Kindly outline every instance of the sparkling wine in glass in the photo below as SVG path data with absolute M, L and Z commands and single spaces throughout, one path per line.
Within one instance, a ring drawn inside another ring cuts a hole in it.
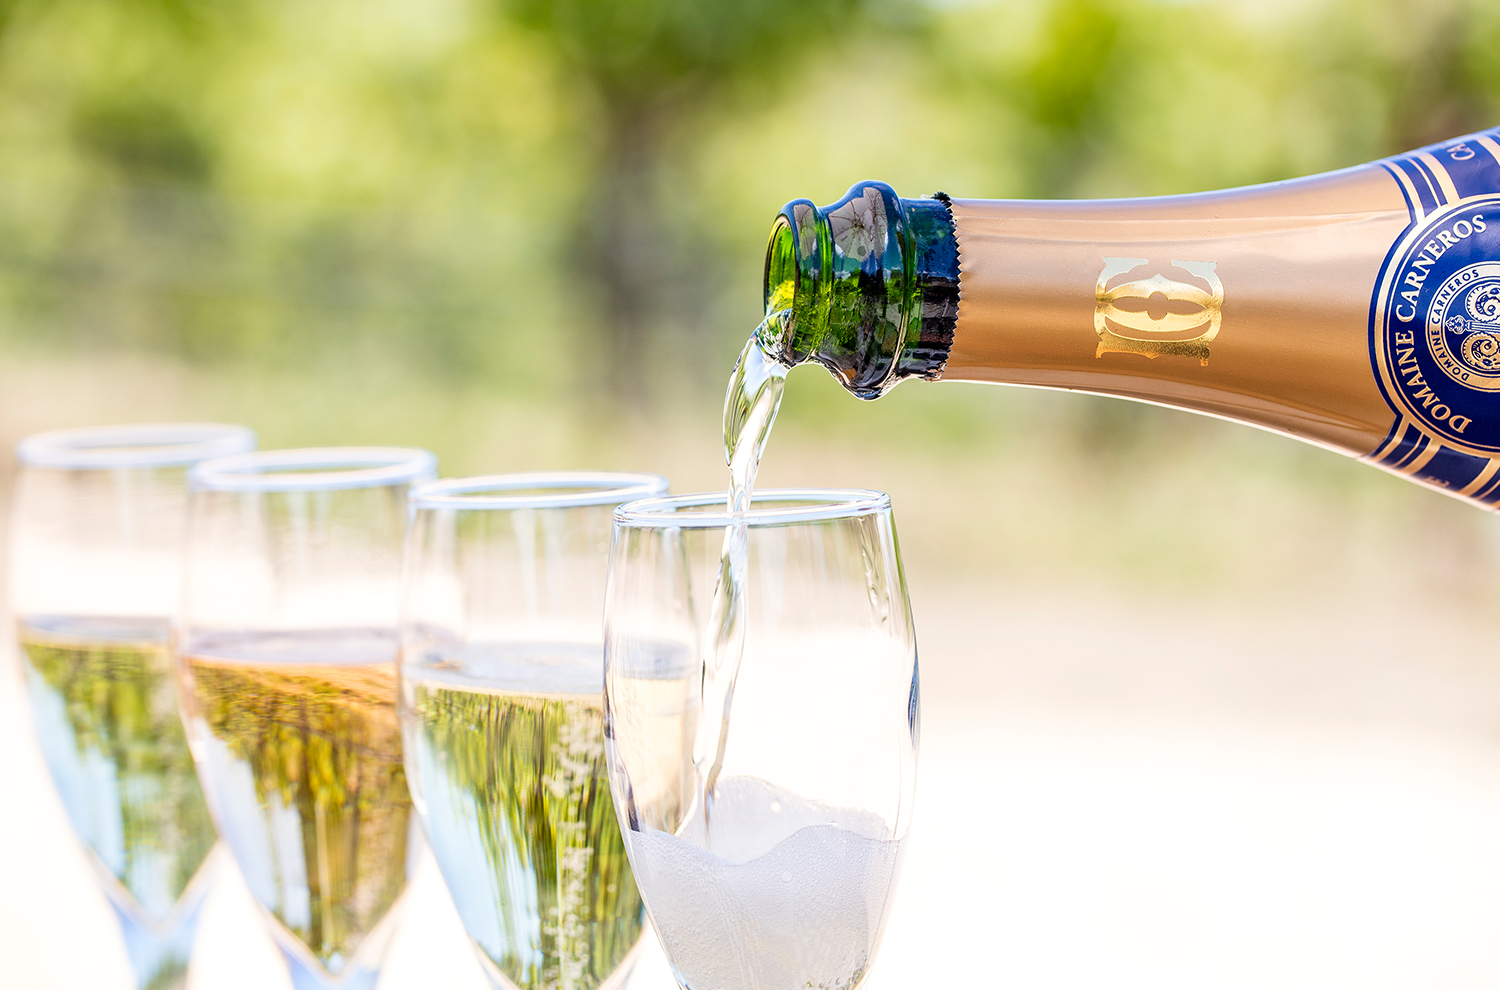
M 616 510 L 605 630 L 606 747 L 615 801 L 633 873 L 679 984 L 687 990 L 852 990 L 862 982 L 875 956 L 894 891 L 912 810 L 918 738 L 918 686 L 915 638 L 887 495 L 870 491 L 757 490 L 744 512 L 727 512 L 723 493 L 644 500 Z M 708 618 L 730 614 L 713 606 L 730 527 L 742 527 L 745 555 L 737 573 L 743 600 L 734 613 L 737 662 L 713 671 L 724 631 Z
M 41 749 L 75 832 L 87 848 L 94 872 L 119 921 L 137 987 L 158 990 L 182 986 L 198 922 L 213 872 L 210 854 L 217 840 L 193 768 L 176 703 L 168 651 L 170 619 L 180 596 L 187 469 L 201 459 L 253 450 L 255 436 L 244 427 L 210 424 L 157 424 L 54 431 L 27 437 L 16 450 L 21 466 L 11 518 L 9 587 L 23 669 Z
M 297 990 L 364 990 L 376 984 L 416 846 L 409 839 L 412 821 L 396 708 L 396 670 L 401 556 L 409 488 L 434 476 L 436 459 L 422 449 L 350 447 L 265 452 L 204 462 L 190 472 L 191 493 L 184 596 L 174 641 L 184 720 L 200 780 L 215 822 L 265 917 Z
M 432 848 L 491 985 L 504 990 L 591 990 L 623 984 L 644 923 L 644 912 L 627 859 L 604 764 L 602 616 L 613 508 L 626 501 L 666 493 L 667 481 L 655 475 L 569 472 L 453 479 L 422 486 L 414 492 L 402 629 L 401 710 L 408 779 Z

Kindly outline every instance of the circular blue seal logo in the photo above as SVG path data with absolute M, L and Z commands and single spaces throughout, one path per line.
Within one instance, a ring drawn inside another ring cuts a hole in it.
M 1487 455 L 1500 451 L 1500 196 L 1466 200 L 1431 216 L 1403 240 L 1382 272 L 1380 302 L 1372 328 L 1376 367 L 1386 399 L 1401 413 L 1457 448 Z

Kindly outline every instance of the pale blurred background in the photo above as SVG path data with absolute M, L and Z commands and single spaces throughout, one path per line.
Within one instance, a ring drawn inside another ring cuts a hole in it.
M 831 203 L 857 178 L 882 178 L 907 195 L 1066 197 L 1195 191 L 1338 168 L 1500 122 L 1500 5 L 1472 0 L 995 0 L 299 0 L 0 0 L 0 448 L 39 428 L 203 418 L 248 423 L 266 446 L 391 442 L 431 447 L 448 475 L 561 467 L 660 470 L 679 492 L 724 486 L 718 414 L 732 358 L 757 320 L 764 240 L 777 207 L 795 196 Z M 845 396 L 820 370 L 793 373 L 762 483 L 880 487 L 893 493 L 922 647 L 925 723 L 920 805 L 899 902 L 868 987 L 1491 987 L 1500 981 L 1500 659 L 1495 659 L 1500 523 L 1479 511 L 1333 455 L 1241 427 L 1119 401 L 995 388 L 909 384 L 874 405 Z M 0 680 L 0 746 L 13 755 L 0 809 L 0 986 L 124 988 L 124 949 L 75 849 L 37 753 L 9 653 Z M 384 987 L 480 986 L 436 874 L 420 878 Z M 193 985 L 279 987 L 275 960 L 236 884 L 214 894 Z M 633 987 L 669 987 L 660 958 L 648 958 Z

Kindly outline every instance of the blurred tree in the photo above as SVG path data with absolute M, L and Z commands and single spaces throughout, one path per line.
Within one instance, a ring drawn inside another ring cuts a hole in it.
M 1382 153 L 1396 153 L 1496 124 L 1500 106 L 1500 78 L 1495 71 L 1495 51 L 1500 42 L 1500 9 L 1485 0 L 1340 0 L 1322 13 L 1309 37 L 1291 36 L 1291 44 L 1312 76 L 1354 75 L 1381 96 Z
M 580 213 L 573 221 L 577 271 L 592 294 L 600 333 L 595 363 L 607 393 L 624 405 L 640 408 L 650 378 L 664 373 L 689 381 L 693 369 L 652 347 L 668 328 L 700 330 L 709 288 L 715 280 L 715 251 L 681 217 L 706 212 L 688 209 L 673 181 L 686 153 L 712 123 L 703 118 L 734 86 L 752 83 L 761 99 L 772 100 L 778 87 L 796 84 L 808 55 L 836 47 L 838 40 L 893 23 L 909 23 L 915 9 L 898 0 L 741 0 L 725 3 L 696 0 L 499 0 L 505 17 L 543 37 L 583 86 L 582 96 L 596 108 L 597 132 Z
M 74 139 L 82 150 L 134 184 L 173 184 L 189 186 L 206 186 L 211 179 L 212 167 L 211 153 L 201 136 L 185 119 L 178 107 L 146 98 L 122 99 L 116 96 L 82 105 L 76 109 L 72 123 Z
M 166 351 L 200 359 L 302 362 L 359 352 L 457 381 L 544 392 L 568 381 L 633 408 L 661 381 L 716 393 L 727 348 L 748 332 L 766 220 L 790 194 L 832 195 L 862 176 L 980 196 L 1141 195 L 1220 187 L 1340 167 L 1495 122 L 1500 94 L 1491 53 L 1500 47 L 1500 7 L 1486 0 L 1323 0 L 1269 5 L 1252 0 L 1016 0 L 952 3 L 917 0 L 400 0 L 272 4 L 240 0 L 0 0 L 0 332 L 79 343 Z M 1136 415 L 1141 436 L 1153 436 L 1151 413 Z
M 1077 183 L 1093 152 L 1107 139 L 1110 116 L 1113 58 L 1121 32 L 1121 15 L 1109 5 L 1090 0 L 1063 0 L 1052 5 L 1040 37 L 1012 83 L 1011 100 L 1019 106 L 1033 127 L 1034 152 L 1029 156 L 1029 195 L 1051 198 L 1063 194 Z

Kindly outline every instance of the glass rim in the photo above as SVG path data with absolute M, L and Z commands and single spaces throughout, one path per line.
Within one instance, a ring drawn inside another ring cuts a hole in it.
M 887 493 L 864 489 L 789 488 L 785 489 L 758 489 L 753 492 L 750 507 L 744 514 L 735 514 L 724 508 L 728 492 L 709 492 L 644 499 L 618 506 L 613 515 L 615 527 L 645 528 L 722 529 L 740 521 L 751 527 L 770 526 L 857 517 L 891 511 L 891 499 Z M 676 510 L 716 505 L 718 511 L 684 513 Z M 801 504 L 777 507 L 776 503 L 789 503 Z
M 416 483 L 430 479 L 436 474 L 437 457 L 422 448 L 349 446 L 298 448 L 253 452 L 204 461 L 191 468 L 188 475 L 189 488 L 198 491 L 238 492 L 288 492 L 351 489 Z
M 235 424 L 196 422 L 125 424 L 50 430 L 28 435 L 17 444 L 14 455 L 22 466 L 78 470 L 93 469 L 175 467 L 192 465 L 210 459 L 247 453 L 255 450 L 256 434 L 247 427 Z
M 556 471 L 508 473 L 444 479 L 422 484 L 412 490 L 408 498 L 413 509 L 501 510 L 512 509 L 562 508 L 614 505 L 666 495 L 670 484 L 665 477 L 651 473 L 588 471 Z M 509 490 L 558 489 L 552 493 L 515 495 L 481 494 Z

